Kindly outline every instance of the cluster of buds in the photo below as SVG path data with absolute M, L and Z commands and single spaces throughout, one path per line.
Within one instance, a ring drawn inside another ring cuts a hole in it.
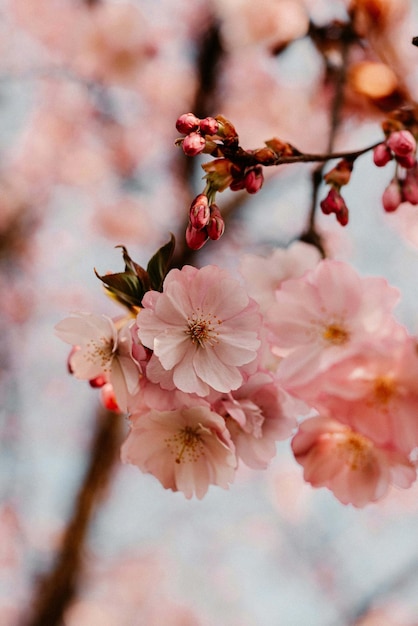
M 330 187 L 328 194 L 325 199 L 321 200 L 320 206 L 323 213 L 327 215 L 334 213 L 338 222 L 343 226 L 347 225 L 349 218 L 349 213 L 345 201 L 340 192 L 342 186 L 346 185 L 350 181 L 351 173 L 353 169 L 353 160 L 342 159 L 337 165 L 324 176 L 324 180 Z
M 405 129 L 392 132 L 385 141 L 378 145 L 374 150 L 373 159 L 376 166 L 381 167 L 385 166 L 390 160 L 395 159 L 400 166 L 406 169 L 412 169 L 416 164 L 416 149 L 417 145 L 414 137 L 410 131 Z
M 374 150 L 373 159 L 375 164 L 379 167 L 384 167 L 390 160 L 395 160 L 397 165 L 403 168 L 404 172 L 400 172 L 397 166 L 395 175 L 383 193 L 382 200 L 383 207 L 386 212 L 392 212 L 396 210 L 402 202 L 408 202 L 415 205 L 418 204 L 418 168 L 416 156 L 416 152 L 417 144 L 414 135 L 407 129 L 394 130 L 389 134 L 385 142 L 378 145 Z
M 212 153 L 217 147 L 219 141 L 236 142 L 238 138 L 235 129 L 231 123 L 222 116 L 212 117 L 207 117 L 203 119 L 198 118 L 192 113 L 187 113 L 180 116 L 176 122 L 176 129 L 186 137 L 178 139 L 176 144 L 181 145 L 185 155 L 193 157 L 203 152 Z
M 218 206 L 214 203 L 209 204 L 208 197 L 204 194 L 199 194 L 192 202 L 189 212 L 189 222 L 186 231 L 186 241 L 188 246 L 194 250 L 198 250 L 205 244 L 208 239 L 217 240 L 221 237 L 224 231 L 225 225 Z

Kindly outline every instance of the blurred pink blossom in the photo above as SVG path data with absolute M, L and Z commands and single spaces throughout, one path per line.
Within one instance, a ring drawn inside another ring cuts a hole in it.
M 325 417 L 313 417 L 304 421 L 292 441 L 292 448 L 297 461 L 304 467 L 304 479 L 315 487 L 328 487 L 343 504 L 350 503 L 357 507 L 362 507 L 381 498 L 387 493 L 390 483 L 402 488 L 408 488 L 416 478 L 416 470 L 405 455 L 387 448 L 379 448 L 369 439 L 335 420 Z
M 240 271 L 244 278 L 248 293 L 260 306 L 261 311 L 264 315 L 275 301 L 275 294 L 284 280 L 302 276 L 304 272 L 315 267 L 321 258 L 319 251 L 314 246 L 301 242 L 294 242 L 286 249 L 274 249 L 267 257 L 263 257 L 251 254 L 244 254 L 240 261 Z

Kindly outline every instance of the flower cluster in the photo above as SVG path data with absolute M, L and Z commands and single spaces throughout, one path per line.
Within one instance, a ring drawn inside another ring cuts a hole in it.
M 390 485 L 409 487 L 416 478 L 416 469 L 412 460 L 418 444 L 418 394 L 416 385 L 418 378 L 418 357 L 415 339 L 393 318 L 392 311 L 399 294 L 381 278 L 360 278 L 350 266 L 333 260 L 324 260 L 300 279 L 286 281 L 276 295 L 276 302 L 270 308 L 267 318 L 273 349 L 284 357 L 279 366 L 278 376 L 285 390 L 306 403 L 317 414 L 302 422 L 292 442 L 295 458 L 304 466 L 304 478 L 314 486 L 328 486 L 341 502 L 361 506 L 384 496 Z
M 244 256 L 240 268 L 243 282 L 213 264 L 198 269 L 187 264 L 180 269 L 169 269 L 173 240 L 154 255 L 145 270 L 131 260 L 124 247 L 125 272 L 99 276 L 109 293 L 129 310 L 127 316 L 113 319 L 79 312 L 56 325 L 57 335 L 72 346 L 69 358 L 69 370 L 75 376 L 101 388 L 105 404 L 129 415 L 130 431 L 122 449 L 122 459 L 155 476 L 165 488 L 202 498 L 211 484 L 226 488 L 233 482 L 240 461 L 255 470 L 266 468 L 276 452 L 276 441 L 292 437 L 294 457 L 304 468 L 304 478 L 313 485 L 329 487 L 341 502 L 362 506 L 385 495 L 390 485 L 408 488 L 417 476 L 412 454 L 418 446 L 418 356 L 415 341 L 391 315 L 399 294 L 381 278 L 361 278 L 352 268 L 341 262 L 320 259 L 317 249 L 299 241 L 285 250 L 276 250 L 270 257 Z

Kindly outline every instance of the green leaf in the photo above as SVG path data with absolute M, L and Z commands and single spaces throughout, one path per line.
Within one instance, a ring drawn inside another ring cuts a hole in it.
M 147 272 L 149 277 L 151 289 L 162 292 L 162 286 L 165 278 L 169 270 L 175 247 L 175 237 L 171 234 L 170 241 L 159 249 L 150 260 L 147 266 Z
M 137 275 L 131 271 L 124 272 L 100 276 L 95 269 L 96 276 L 104 283 L 106 289 L 111 297 L 115 299 L 121 304 L 129 308 L 129 310 L 134 311 L 141 306 L 142 299 L 146 291 L 148 290 Z

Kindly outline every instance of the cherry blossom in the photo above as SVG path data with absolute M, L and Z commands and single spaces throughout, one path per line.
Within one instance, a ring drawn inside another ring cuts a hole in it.
M 418 445 L 418 392 L 417 388 L 418 372 L 418 358 L 415 339 L 403 333 L 402 337 L 392 337 L 375 344 L 368 342 L 356 353 L 336 364 L 306 387 L 292 390 L 321 412 L 327 412 L 372 440 L 378 445 L 393 446 L 407 455 Z
M 315 267 L 320 260 L 320 253 L 314 246 L 301 242 L 294 242 L 286 249 L 277 248 L 266 257 L 262 257 L 252 254 L 246 254 L 242 256 L 240 264 L 240 271 L 244 278 L 247 290 L 250 296 L 260 305 L 260 309 L 263 314 L 267 312 L 271 304 L 275 303 L 275 294 L 284 280 L 300 277 L 306 271 Z
M 132 414 L 131 419 L 132 427 L 127 439 L 122 447 L 121 454 L 123 462 L 136 465 L 144 472 L 153 474 L 166 489 L 183 492 L 188 500 L 194 495 L 200 499 L 205 495 L 211 483 L 227 489 L 229 484 L 234 480 L 235 470 L 237 464 L 234 447 L 223 419 L 207 407 L 198 406 L 193 408 L 186 408 L 169 411 L 160 411 L 152 410 L 145 414 Z
M 63 320 L 55 326 L 56 333 L 59 338 L 73 346 L 78 347 L 70 354 L 69 363 L 70 370 L 76 378 L 83 380 L 91 380 L 101 376 L 111 383 L 118 405 L 122 410 L 126 410 L 128 394 L 133 394 L 138 390 L 140 372 L 139 365 L 132 355 L 132 337 L 131 328 L 134 323 L 133 319 L 119 325 L 119 330 L 112 319 L 104 315 L 100 316 L 88 313 L 79 313 Z
M 377 447 L 373 441 L 337 421 L 324 416 L 308 418 L 301 424 L 298 432 L 292 440 L 292 447 L 296 460 L 304 467 L 304 479 L 315 487 L 328 487 L 342 503 L 362 507 L 368 503 L 381 499 L 387 492 L 390 484 L 403 488 L 409 488 L 416 478 L 416 470 L 405 455 L 389 448 Z
M 274 350 L 286 356 L 280 367 L 280 376 L 306 381 L 355 350 L 358 342 L 371 337 L 384 337 L 392 332 L 396 324 L 391 312 L 399 297 L 397 290 L 389 285 L 383 278 L 360 277 L 353 268 L 342 262 L 331 260 L 324 260 L 301 278 L 284 282 L 276 295 L 276 302 L 270 307 L 266 321 L 273 334 Z
M 171 372 L 174 385 L 182 391 L 205 396 L 212 389 L 222 392 L 228 392 L 239 387 L 243 381 L 241 368 L 255 360 L 260 343 L 258 332 L 260 321 L 256 303 L 250 299 L 241 284 L 215 265 L 210 265 L 201 269 L 185 266 L 180 270 L 170 270 L 164 282 L 163 293 L 148 291 L 142 301 L 144 308 L 138 315 L 138 335 L 143 344 L 152 350 L 164 369 Z M 159 382 L 159 376 L 147 370 L 151 382 Z
M 273 377 L 270 373 L 260 371 L 253 375 L 238 390 L 220 398 L 214 404 L 215 410 L 225 417 L 228 430 L 235 445 L 237 456 L 243 460 L 247 466 L 258 469 L 265 469 L 276 453 L 276 447 L 275 442 L 288 437 L 296 425 L 296 420 L 293 414 L 286 414 L 285 407 L 285 394 L 275 382 Z

